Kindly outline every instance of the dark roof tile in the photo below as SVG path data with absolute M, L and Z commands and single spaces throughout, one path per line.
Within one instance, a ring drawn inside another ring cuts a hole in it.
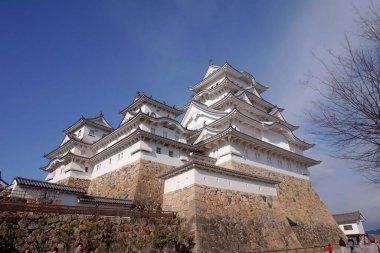
M 332 215 L 334 219 L 335 219 L 338 224 L 342 224 L 346 223 L 355 222 L 362 219 L 363 218 L 364 220 L 364 218 L 360 212 L 358 211 L 349 213 L 336 214 Z
M 78 199 L 80 203 L 99 204 L 109 204 L 114 205 L 131 206 L 133 205 L 133 201 L 129 199 L 120 199 L 112 198 L 100 197 L 87 195 L 83 195 L 79 197 L 78 198 Z
M 15 179 L 18 185 L 27 187 L 38 188 L 53 190 L 63 192 L 77 193 L 81 194 L 85 194 L 86 191 L 82 188 L 70 186 L 42 181 L 38 180 L 16 177 Z

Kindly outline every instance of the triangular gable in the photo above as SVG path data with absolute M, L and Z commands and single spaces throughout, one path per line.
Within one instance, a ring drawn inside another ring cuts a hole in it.
M 105 127 L 112 128 L 112 126 L 105 120 L 103 116 L 101 116 L 91 119 L 87 119 L 90 121 L 97 124 L 105 126 Z
M 195 140 L 193 144 L 196 144 L 217 134 L 225 130 L 226 129 L 220 130 L 215 130 L 217 129 L 213 130 L 208 128 L 203 128 L 201 132 L 197 139 Z
M 127 112 L 124 117 L 121 123 L 119 124 L 122 125 L 129 120 L 135 116 L 129 112 Z
M 251 105 L 252 105 L 252 102 L 251 101 L 245 93 L 244 92 L 238 96 L 238 98 L 247 103 Z
M 205 124 L 208 124 L 226 115 L 227 113 L 222 112 L 211 109 L 209 109 L 206 107 L 194 101 L 192 101 L 181 123 L 182 126 L 191 130 L 202 128 Z
M 213 73 L 221 67 L 219 66 L 215 66 L 217 65 L 210 64 L 208 67 L 208 68 L 204 77 L 202 78 L 204 79 L 208 77 L 209 75 Z
M 59 146 L 61 146 L 70 140 L 69 136 L 66 134 L 63 140 Z

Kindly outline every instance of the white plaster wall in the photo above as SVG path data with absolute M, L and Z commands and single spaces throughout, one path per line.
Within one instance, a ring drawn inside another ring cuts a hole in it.
M 166 127 L 163 126 L 162 123 L 160 124 L 144 124 L 144 130 L 146 131 L 154 134 L 160 136 L 177 141 L 179 142 L 186 143 L 187 143 L 187 139 L 185 137 L 182 133 L 182 131 L 178 130 L 176 126 L 175 129 L 170 129 Z M 166 133 L 166 137 L 164 135 L 164 133 Z
M 94 178 L 119 169 L 137 160 L 142 159 L 149 160 L 155 162 L 172 166 L 179 166 L 185 163 L 180 159 L 184 157 L 188 158 L 188 155 L 179 149 L 172 147 L 161 145 L 148 141 L 140 141 L 132 145 L 127 147 L 123 150 L 111 156 L 106 158 L 102 161 L 97 163 L 93 166 L 93 172 L 90 178 Z M 157 147 L 161 147 L 161 154 L 157 154 Z M 169 151 L 173 151 L 173 157 L 169 157 Z
M 204 101 L 201 101 L 208 106 L 209 106 L 217 102 L 223 98 L 228 94 L 228 91 L 223 91 L 225 92 L 222 92 L 216 95 L 217 94 L 212 95 L 208 95 L 208 99 Z
M 276 196 L 277 194 L 276 189 L 274 184 L 268 184 L 256 181 L 245 179 L 240 178 L 232 176 L 223 175 L 218 173 L 207 171 L 200 169 L 193 169 L 189 170 L 166 180 L 165 179 L 164 194 L 185 188 L 185 187 L 196 184 L 214 188 L 230 190 L 251 193 L 259 194 Z
M 137 127 L 136 125 L 136 128 L 130 129 L 127 131 L 126 132 L 126 133 L 119 137 L 115 139 L 111 142 L 104 146 L 103 146 L 96 151 L 96 153 L 99 153 L 109 147 L 113 145 L 121 140 L 125 138 L 135 131 L 136 131 Z
M 52 172 L 48 173 L 48 174 L 45 179 L 46 181 L 50 181 L 51 180 L 55 177 L 56 170 L 55 170 Z
M 63 194 L 59 194 L 59 198 L 60 202 L 61 205 L 78 206 L 79 206 L 78 201 L 78 197 L 77 195 Z
M 303 155 L 304 151 L 303 153 L 303 150 L 300 149 L 294 145 L 290 143 L 289 144 L 289 150 L 293 152 L 298 154 Z
M 95 142 L 103 137 L 103 135 L 107 135 L 108 133 L 105 131 L 92 126 L 84 125 L 83 129 L 82 130 L 82 139 L 85 143 L 89 143 L 91 144 Z M 90 136 L 89 134 L 92 129 L 94 132 L 93 136 Z
M 13 190 L 19 191 L 21 192 L 25 192 L 24 198 L 29 198 L 38 199 L 43 197 L 45 192 L 49 192 L 49 190 L 33 188 L 28 188 L 20 186 L 16 184 L 15 184 L 13 188 Z M 73 194 L 63 193 L 59 193 L 55 196 L 60 200 L 60 204 L 63 205 L 77 206 L 78 204 L 77 199 L 77 195 Z M 13 195 L 20 197 L 18 192 Z M 51 199 L 49 195 L 47 199 Z
M 251 85 L 247 83 L 246 82 L 231 76 L 228 76 L 231 81 L 237 84 L 238 84 L 238 86 L 243 88 L 247 88 Z
M 216 165 L 221 164 L 231 160 L 234 161 L 241 163 L 258 167 L 271 171 L 275 172 L 280 173 L 302 179 L 309 180 L 309 176 L 307 175 L 302 175 L 302 174 L 295 171 L 292 171 L 285 168 L 278 168 L 276 164 L 268 165 L 267 163 L 260 161 L 264 158 L 262 158 L 258 161 L 251 158 L 247 159 L 243 157 L 239 157 L 234 155 L 229 154 L 217 159 Z
M 285 137 L 280 134 L 276 133 L 272 131 L 263 131 L 262 134 L 262 140 L 266 142 L 270 143 L 286 150 L 290 150 L 288 141 L 287 141 Z
M 350 223 L 339 225 L 340 229 L 347 235 L 360 234 L 365 234 L 365 232 L 364 228 L 362 224 L 362 222 L 358 221 L 360 222 L 354 223 Z M 347 225 L 351 225 L 353 229 L 354 230 L 344 230 L 344 226 L 346 226 Z
M 89 165 L 80 165 L 74 162 L 72 162 L 66 165 L 62 165 L 55 170 L 53 178 L 51 178 L 49 182 L 50 182 L 54 183 L 67 178 L 72 177 L 82 179 L 90 179 L 91 175 L 92 167 Z M 86 174 L 85 170 L 85 166 L 86 167 L 88 168 L 88 172 Z M 69 169 L 75 169 L 81 171 L 74 171 Z M 49 174 L 47 178 L 44 180 L 48 180 Z
M 174 113 L 171 112 L 167 110 L 162 109 L 164 108 L 159 108 L 153 105 L 149 104 L 143 104 L 141 107 L 141 111 L 146 114 L 148 113 L 150 114 L 154 113 L 157 118 L 162 117 L 168 117 L 174 119 L 175 117 Z
M 187 128 L 191 130 L 195 130 L 203 127 L 205 123 L 207 125 L 222 117 L 224 115 L 216 115 L 206 114 L 202 111 L 197 108 L 193 107 L 192 107 L 190 112 L 189 113 L 190 118 L 189 118 L 187 122 L 182 122 L 185 123 L 185 128 L 187 125 Z
M 130 114 L 132 113 L 127 112 L 124 117 L 121 123 L 121 125 L 128 121 L 130 119 L 134 117 L 134 115 Z
M 365 230 L 362 222 L 360 221 L 357 222 L 359 233 L 361 234 L 365 234 Z

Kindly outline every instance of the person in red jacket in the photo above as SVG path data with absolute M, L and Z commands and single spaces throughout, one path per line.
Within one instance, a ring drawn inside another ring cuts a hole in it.
M 327 249 L 329 252 L 330 253 L 332 253 L 333 249 L 332 245 L 330 244 L 328 244 Z

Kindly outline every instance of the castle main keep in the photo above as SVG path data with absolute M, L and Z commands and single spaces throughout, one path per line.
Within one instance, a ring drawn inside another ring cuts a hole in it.
M 48 173 L 45 181 L 86 188 L 87 193 L 95 196 L 128 199 L 148 208 L 175 211 L 183 218 L 185 228 L 194 235 L 196 245 L 193 252 L 248 252 L 289 248 L 309 247 L 337 242 L 342 235 L 336 223 L 313 189 L 309 177 L 309 168 L 320 162 L 304 155 L 304 151 L 314 146 L 297 138 L 293 132 L 298 128 L 285 120 L 281 113 L 282 109 L 263 99 L 261 95 L 267 88 L 255 80 L 251 74 L 237 70 L 227 62 L 220 66 L 210 64 L 204 77 L 189 88 L 194 94 L 188 103 L 180 107 L 170 106 L 142 93 L 137 95 L 132 103 L 120 111 L 122 118 L 120 125 L 114 129 L 102 115 L 91 118 L 81 118 L 64 131 L 65 136 L 59 147 L 44 156 L 51 161 L 42 169 Z

